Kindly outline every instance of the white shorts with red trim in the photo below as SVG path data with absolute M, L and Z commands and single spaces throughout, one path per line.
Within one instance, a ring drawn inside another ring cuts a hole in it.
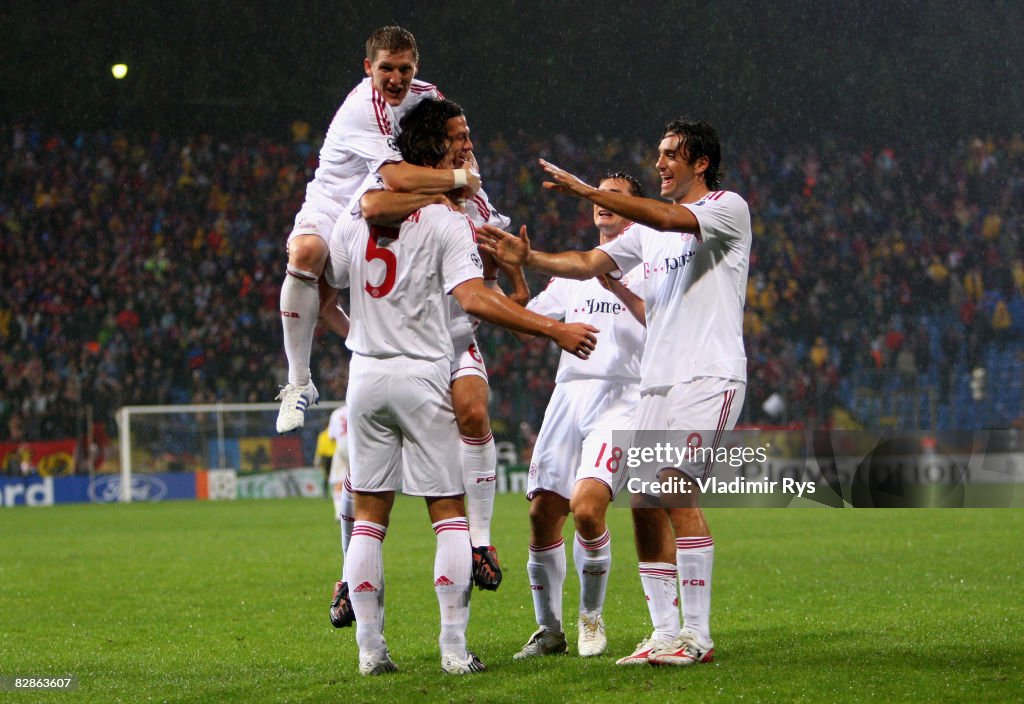
M 540 491 L 550 491 L 570 500 L 576 482 L 586 478 L 596 479 L 607 485 L 613 497 L 624 483 L 627 475 L 623 456 L 624 448 L 614 446 L 613 434 L 616 430 L 620 436 L 632 427 L 640 396 L 638 384 L 625 384 L 618 380 L 582 379 L 557 384 L 548 405 L 534 449 L 528 474 L 527 499 Z
M 381 359 L 355 354 L 350 364 L 350 378 L 346 399 L 349 411 L 350 484 L 356 492 L 402 491 L 409 495 L 432 497 L 454 496 L 464 494 L 462 472 L 460 438 L 451 401 L 449 372 L 446 358 L 434 361 L 393 358 Z
M 292 231 L 289 233 L 286 244 L 290 243 L 295 237 L 302 235 L 314 235 L 320 237 L 329 246 L 330 238 L 336 219 L 328 214 L 304 206 L 295 217 Z
M 476 375 L 488 382 L 488 377 L 484 360 L 473 335 L 453 337 L 454 357 L 451 366 L 451 380 L 470 375 Z
M 639 431 L 672 431 L 665 436 L 674 439 L 686 438 L 685 443 L 689 447 L 718 448 L 725 433 L 735 427 L 742 409 L 746 384 L 738 381 L 711 377 L 701 377 L 684 383 L 644 392 L 641 396 L 634 427 Z M 703 462 L 683 463 L 677 468 L 693 478 L 707 478 L 714 467 L 713 452 L 704 454 L 710 459 Z M 629 472 L 644 481 L 655 481 L 663 468 L 655 467 L 649 463 Z M 636 438 L 657 436 L 647 432 L 638 434 Z

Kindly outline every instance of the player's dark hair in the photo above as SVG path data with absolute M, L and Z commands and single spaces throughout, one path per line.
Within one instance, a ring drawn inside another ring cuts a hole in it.
M 631 195 L 638 197 L 644 197 L 644 189 L 639 180 L 626 172 L 622 171 L 609 171 L 599 180 L 603 182 L 604 180 L 616 179 L 625 181 L 629 184 Z
M 698 159 L 702 157 L 708 157 L 708 166 L 704 174 L 705 184 L 708 189 L 715 190 L 720 187 L 722 176 L 720 171 L 721 159 L 721 148 L 717 134 L 713 127 L 703 121 L 694 121 L 683 118 L 678 118 L 665 125 L 664 135 L 674 135 L 680 138 L 680 148 L 685 156 L 686 163 L 691 165 Z
M 405 161 L 413 165 L 435 167 L 446 155 L 451 143 L 447 135 L 447 123 L 449 119 L 464 115 L 463 108 L 453 101 L 444 99 L 425 98 L 400 121 L 401 131 L 397 141 L 397 145 Z
M 366 57 L 371 63 L 376 59 L 377 53 L 382 51 L 393 54 L 405 51 L 412 51 L 414 63 L 419 64 L 419 54 L 415 38 L 412 33 L 399 26 L 385 26 L 374 31 L 366 41 Z

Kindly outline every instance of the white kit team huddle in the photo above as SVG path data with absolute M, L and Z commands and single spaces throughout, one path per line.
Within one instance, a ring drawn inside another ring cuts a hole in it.
M 303 426 L 305 409 L 319 399 L 309 371 L 313 332 L 318 320 L 345 337 L 351 356 L 346 405 L 333 413 L 328 431 L 338 443 L 330 478 L 342 531 L 343 570 L 331 604 L 331 621 L 337 627 L 355 624 L 360 674 L 375 675 L 397 670 L 384 637 L 384 580 L 381 550 L 396 492 L 424 497 L 436 537 L 434 586 L 440 609 L 441 670 L 464 675 L 487 669 L 466 643 L 471 588 L 497 589 L 502 573 L 489 534 L 495 487 L 495 453 L 486 413 L 487 372 L 474 337 L 480 319 L 506 327 L 521 339 L 545 335 L 562 348 L 555 385 L 535 447 L 528 478 L 531 530 L 528 570 L 538 627 L 515 659 L 567 652 L 561 597 L 567 570 L 562 525 L 571 512 L 577 529 L 572 553 L 581 585 L 577 645 L 580 656 L 598 656 L 608 649 L 602 612 L 611 561 L 611 540 L 604 513 L 629 476 L 622 462 L 622 430 L 645 429 L 705 431 L 708 444 L 736 425 L 747 380 L 741 323 L 751 243 L 750 211 L 740 195 L 718 189 L 718 137 L 706 123 L 670 122 L 658 150 L 662 200 L 644 198 L 639 182 L 624 173 L 608 174 L 595 188 L 544 161 L 548 189 L 592 201 L 601 244 L 588 252 L 543 253 L 530 248 L 525 226 L 514 236 L 481 188 L 464 113 L 433 86 L 414 78 L 419 57 L 413 36 L 399 27 L 384 27 L 367 40 L 366 78 L 350 92 L 330 124 L 316 172 L 288 240 L 289 265 L 280 300 L 290 378 L 280 396 L 279 433 Z M 617 664 L 688 665 L 712 661 L 714 650 L 709 628 L 713 541 L 695 497 L 670 508 L 633 502 L 639 572 L 655 630 Z M 546 289 L 526 304 L 524 266 L 553 276 Z M 349 289 L 348 315 L 336 305 L 335 289 Z M 471 422 L 466 399 L 478 399 L 484 410 Z M 683 479 L 701 478 L 704 468 L 682 468 Z M 507 295 L 496 284 L 500 271 L 515 290 Z M 645 482 L 666 477 L 648 470 Z

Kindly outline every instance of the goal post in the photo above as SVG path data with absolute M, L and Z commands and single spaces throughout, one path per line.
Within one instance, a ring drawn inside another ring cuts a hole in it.
M 307 409 L 304 427 L 293 433 L 279 435 L 275 428 L 279 403 L 242 403 L 136 406 L 124 406 L 117 410 L 120 469 L 119 501 L 127 503 L 133 501 L 133 487 L 140 475 L 162 472 L 164 476 L 191 478 L 190 473 L 202 471 L 232 470 L 239 475 L 252 476 L 280 469 L 308 468 L 313 467 L 317 437 L 326 427 L 331 412 L 343 403 L 339 401 L 323 401 Z

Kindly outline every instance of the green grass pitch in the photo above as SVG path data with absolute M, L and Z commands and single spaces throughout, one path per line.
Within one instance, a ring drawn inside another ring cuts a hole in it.
M 494 534 L 506 572 L 499 593 L 474 592 L 469 644 L 490 667 L 485 674 L 458 678 L 441 675 L 437 650 L 437 608 L 431 582 L 434 540 L 422 501 L 400 497 L 385 547 L 388 641 L 401 673 L 377 678 L 359 677 L 353 629 L 331 629 L 326 611 L 339 563 L 336 527 L 327 501 L 296 500 L 67 506 L 0 511 L 0 675 L 79 676 L 75 693 L 4 692 L 4 701 L 189 702 L 377 702 L 742 701 L 1019 701 L 1024 699 L 1024 510 L 709 510 L 716 545 L 712 626 L 717 663 L 687 669 L 613 666 L 650 628 L 637 574 L 628 511 L 612 509 L 613 563 L 606 614 L 610 654 L 586 660 L 570 655 L 513 663 L 511 656 L 535 629 L 525 567 L 527 552 L 526 502 L 520 497 L 498 496 Z M 565 601 L 570 650 L 574 652 L 577 587 L 570 553 Z

